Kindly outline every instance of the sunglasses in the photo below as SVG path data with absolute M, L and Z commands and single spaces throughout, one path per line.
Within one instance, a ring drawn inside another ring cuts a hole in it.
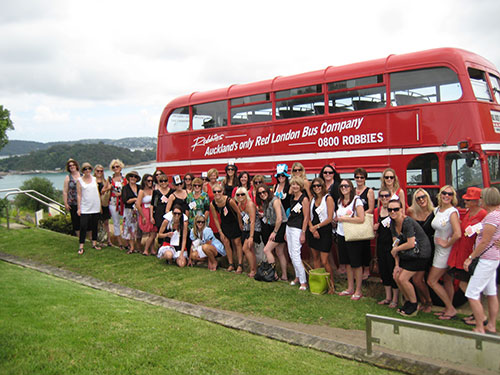
M 122 168 L 118 165 L 116 165 L 111 168 L 113 169 L 117 169 Z
M 264 182 L 262 181 L 254 181 L 254 184 L 261 184 Z
M 165 183 L 169 181 L 165 179 L 161 179 L 157 181 L 159 181 L 159 183 Z
M 92 168 L 88 167 L 86 167 L 82 169 L 82 171 L 86 171 L 90 170 L 91 172 Z
M 151 182 L 152 184 L 153 180 L 154 179 L 148 179 L 145 181 L 150 182 Z
M 450 196 L 451 198 L 454 194 L 453 192 L 449 192 L 443 191 L 442 190 L 441 195 L 446 196 Z
M 236 196 L 241 197 L 246 195 L 243 193 L 237 193 Z
M 390 194 L 379 194 L 379 198 L 389 198 L 390 196 Z
M 313 184 L 312 187 L 315 188 L 319 188 L 323 185 L 319 184 Z
M 323 174 L 334 174 L 334 172 L 332 171 L 323 171 Z
M 304 170 L 300 168 L 296 168 L 291 171 L 296 172 L 300 172 Z
M 392 176 L 386 176 L 388 175 L 384 176 L 384 179 L 387 179 L 385 180 L 390 179 L 395 179 L 395 176 L 390 175 Z
M 278 178 L 287 177 L 283 174 L 281 174 L 276 177 Z
M 76 167 L 76 165 L 74 164 L 69 164 L 68 167 Z
M 233 168 L 227 168 L 227 171 L 235 171 L 235 169 Z
M 183 213 L 179 212 L 173 212 L 173 215 L 180 215 Z
M 391 213 L 392 212 L 399 212 L 400 210 L 400 208 L 398 207 L 396 208 L 390 208 L 386 209 L 389 210 L 387 211 Z
M 190 181 L 193 179 L 189 178 L 184 178 L 184 181 Z
M 267 191 L 261 191 L 257 194 L 261 195 L 268 194 Z
M 130 175 L 129 178 L 139 179 L 139 176 L 134 175 Z
M 365 179 L 365 177 L 363 176 L 358 176 L 360 175 L 356 176 L 355 175 L 355 179 Z
M 214 195 L 215 194 L 222 193 L 222 190 L 213 190 Z
M 346 189 L 351 187 L 350 186 L 346 184 L 344 184 L 340 185 L 341 190 L 342 189 Z
M 99 173 L 103 173 L 103 170 L 97 170 L 94 172 Z
M 200 221 L 202 220 L 195 222 L 198 224 L 205 224 L 205 221 Z
M 417 201 L 424 201 L 427 197 L 424 195 L 420 196 L 419 196 L 415 198 Z
M 202 187 L 202 185 L 200 184 L 193 184 L 194 187 Z

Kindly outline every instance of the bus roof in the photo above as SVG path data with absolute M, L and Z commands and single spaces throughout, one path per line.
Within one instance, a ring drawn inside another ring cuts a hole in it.
M 459 67 L 466 65 L 479 66 L 488 71 L 496 72 L 495 66 L 488 60 L 476 54 L 465 50 L 454 48 L 438 48 L 423 51 L 397 55 L 392 54 L 384 58 L 344 65 L 336 67 L 330 66 L 324 69 L 290 76 L 278 76 L 274 78 L 257 82 L 242 84 L 234 84 L 225 88 L 201 92 L 194 92 L 188 95 L 178 97 L 170 102 L 165 108 L 175 108 L 207 102 L 222 100 L 282 90 L 304 86 L 336 81 L 402 70 L 414 67 L 445 65 L 452 67 L 460 74 Z

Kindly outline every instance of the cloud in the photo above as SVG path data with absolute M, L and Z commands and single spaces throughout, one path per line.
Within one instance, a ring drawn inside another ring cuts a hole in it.
M 33 119 L 35 122 L 46 123 L 63 122 L 67 122 L 70 118 L 68 113 L 59 113 L 50 108 L 46 106 L 41 105 L 36 108 L 35 113 Z

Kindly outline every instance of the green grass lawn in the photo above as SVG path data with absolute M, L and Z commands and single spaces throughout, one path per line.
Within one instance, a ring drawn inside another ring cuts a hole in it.
M 0 251 L 31 259 L 100 279 L 124 285 L 166 297 L 197 304 L 288 321 L 331 326 L 347 329 L 365 330 L 365 314 L 369 313 L 401 318 L 394 310 L 376 304 L 376 298 L 364 298 L 359 301 L 352 301 L 346 297 L 327 295 L 317 296 L 281 282 L 271 283 L 256 282 L 245 275 L 238 275 L 220 270 L 216 272 L 210 272 L 205 268 L 199 267 L 180 269 L 176 266 L 169 265 L 153 257 L 145 257 L 138 254 L 128 255 L 114 247 L 96 251 L 87 244 L 85 255 L 77 256 L 78 240 L 73 237 L 38 229 L 10 230 L 0 227 Z M 421 313 L 411 319 L 417 321 L 465 329 L 465 325 L 458 320 L 452 321 L 440 321 L 432 314 Z
M 385 374 L 391 372 L 371 366 L 338 358 L 324 353 L 271 340 L 244 332 L 229 329 L 218 325 L 153 306 L 89 288 L 31 270 L 0 262 L 0 374 L 223 374 Z

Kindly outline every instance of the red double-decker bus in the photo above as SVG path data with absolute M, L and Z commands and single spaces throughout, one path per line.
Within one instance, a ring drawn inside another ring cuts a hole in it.
M 372 186 L 376 188 L 381 172 L 389 166 L 395 169 L 403 188 L 410 194 L 418 187 L 424 187 L 432 193 L 445 184 L 453 185 L 461 196 L 468 186 L 500 186 L 500 76 L 493 64 L 481 56 L 460 49 L 442 48 L 400 55 L 391 55 L 385 58 L 252 83 L 235 85 L 213 91 L 193 93 L 173 100 L 164 109 L 159 125 L 157 157 L 158 166 L 168 174 L 201 173 L 215 167 L 222 171 L 228 162 L 235 162 L 240 170 L 268 175 L 273 174 L 277 163 L 300 161 L 309 174 L 317 174 L 324 164 L 334 164 L 337 170 L 351 177 L 354 169 L 361 166 L 367 169 Z

